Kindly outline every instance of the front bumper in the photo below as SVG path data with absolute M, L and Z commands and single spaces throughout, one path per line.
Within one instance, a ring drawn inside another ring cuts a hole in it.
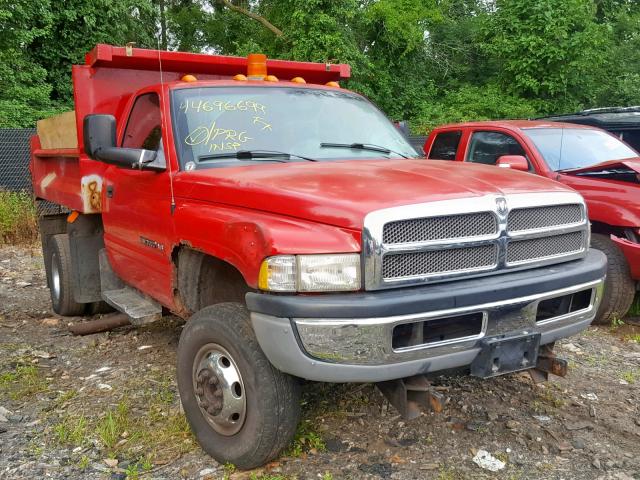
M 275 367 L 286 373 L 311 380 L 333 382 L 376 382 L 468 366 L 480 351 L 480 343 L 482 338 L 540 332 L 542 345 L 570 336 L 588 327 L 595 315 L 601 296 L 606 268 L 606 258 L 602 253 L 592 249 L 584 259 L 548 267 L 481 278 L 420 287 L 377 292 L 307 296 L 287 296 L 250 293 L 246 297 L 257 339 L 266 356 Z M 429 331 L 430 322 L 454 319 L 476 318 L 478 331 L 468 332 L 463 328 L 461 336 L 403 347 L 394 346 L 394 333 L 399 325 L 421 323 L 425 331 Z M 577 308 L 564 310 L 555 316 L 539 316 L 540 305 L 554 305 L 553 299 L 567 298 L 573 304 L 574 293 L 582 299 Z

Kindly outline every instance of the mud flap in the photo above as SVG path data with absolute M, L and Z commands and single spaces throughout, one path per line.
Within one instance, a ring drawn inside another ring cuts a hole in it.
M 481 350 L 471 365 L 471 375 L 482 378 L 488 378 L 518 371 L 530 369 L 536 366 L 541 336 L 538 332 L 534 334 L 524 334 L 507 337 L 496 337 L 484 339 L 480 342 Z

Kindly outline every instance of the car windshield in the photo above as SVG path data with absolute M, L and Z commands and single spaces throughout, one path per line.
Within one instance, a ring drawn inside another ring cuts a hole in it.
M 525 134 L 532 140 L 551 170 L 556 171 L 575 169 L 588 167 L 612 160 L 618 160 L 639 156 L 636 152 L 615 137 L 603 131 L 580 128 L 534 128 L 524 130 Z
M 206 87 L 175 90 L 172 95 L 172 111 L 177 150 L 182 168 L 187 170 L 264 162 L 349 159 L 418 157 L 417 152 L 413 149 L 399 130 L 373 105 L 361 96 L 342 90 L 284 87 L 248 87 Z M 241 152 L 236 159 L 235 152 Z

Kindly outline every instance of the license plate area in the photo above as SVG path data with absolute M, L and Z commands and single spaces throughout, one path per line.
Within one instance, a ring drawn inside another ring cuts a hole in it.
M 541 333 L 534 334 L 524 334 L 506 337 L 495 337 L 483 339 L 480 343 L 481 351 L 474 360 L 471 365 L 471 375 L 483 378 L 487 378 L 532 368 L 537 364 L 537 358 L 540 345 Z

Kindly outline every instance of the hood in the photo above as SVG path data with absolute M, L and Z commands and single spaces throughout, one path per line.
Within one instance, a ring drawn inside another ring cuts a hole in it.
M 640 157 L 635 157 L 633 158 L 618 160 L 611 160 L 587 167 L 562 171 L 561 173 L 572 175 L 576 175 L 594 173 L 600 173 L 604 174 L 611 173 L 624 173 L 624 171 L 629 171 L 637 173 L 635 174 L 640 174 Z
M 421 159 L 385 160 L 358 160 L 255 165 L 229 168 L 215 168 L 179 173 L 175 175 L 174 190 L 176 197 L 217 203 L 279 214 L 332 225 L 360 230 L 365 216 L 369 212 L 389 207 L 443 200 L 480 197 L 491 194 L 504 194 L 549 191 L 565 191 L 570 190 L 559 183 L 531 174 L 483 165 Z

